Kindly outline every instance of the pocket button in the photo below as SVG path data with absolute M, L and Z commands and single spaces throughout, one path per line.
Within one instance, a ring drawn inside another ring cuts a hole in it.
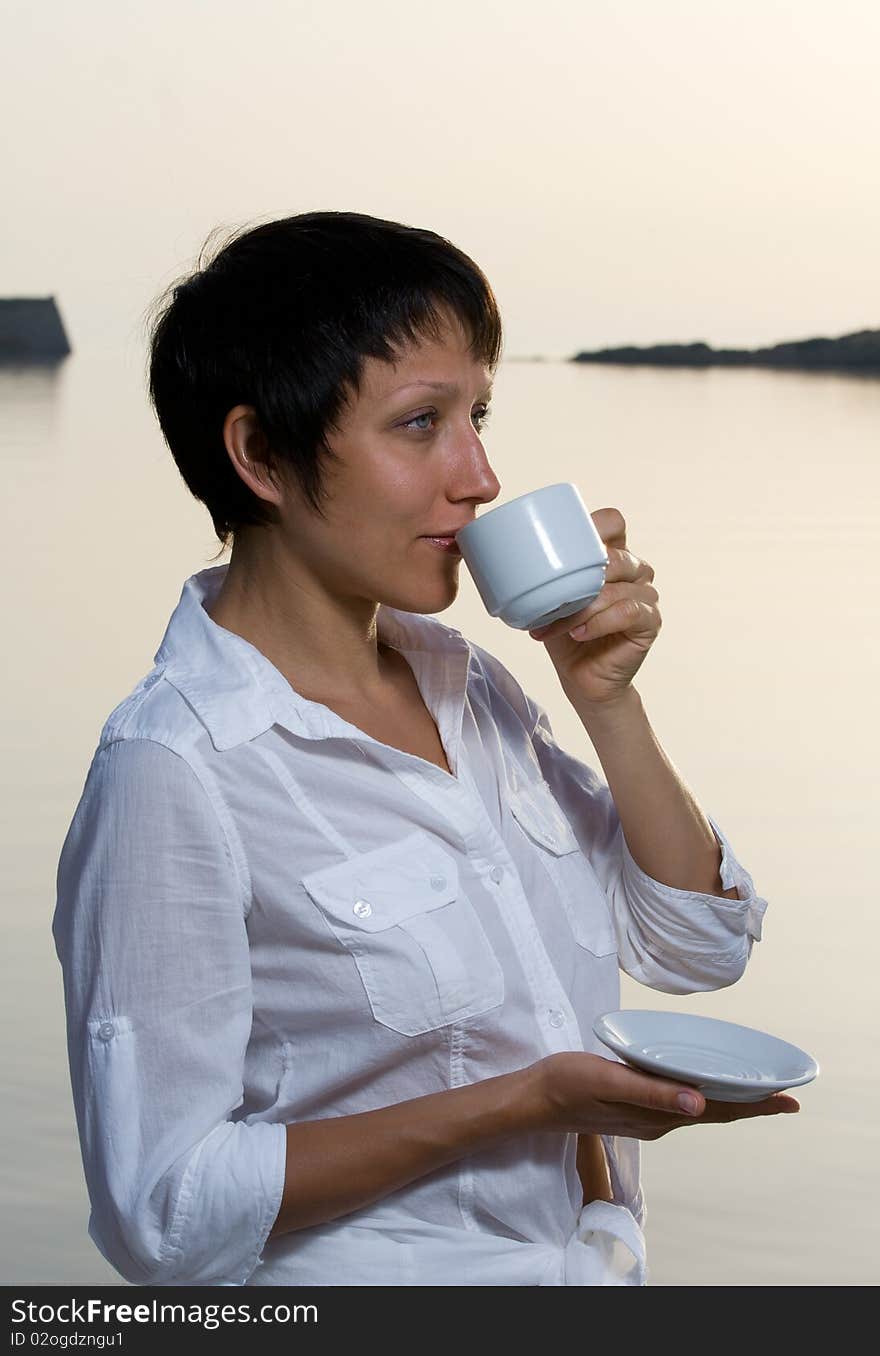
M 431 888 L 437 891 L 445 889 L 447 882 L 446 876 L 441 874 L 435 874 L 430 877 Z
M 353 912 L 359 917 L 366 917 L 372 915 L 372 907 L 368 901 L 362 899 L 358 899 L 353 907 Z
M 108 1041 L 112 1039 L 115 1033 L 115 1028 L 111 1022 L 102 1022 L 98 1029 L 98 1034 L 101 1040 Z

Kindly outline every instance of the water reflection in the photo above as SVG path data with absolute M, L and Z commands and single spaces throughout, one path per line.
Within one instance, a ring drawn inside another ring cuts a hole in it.
M 68 361 L 66 357 L 50 359 L 0 359 L 0 448 L 5 450 L 25 446 L 46 445 L 54 432 L 58 402 L 65 378 Z

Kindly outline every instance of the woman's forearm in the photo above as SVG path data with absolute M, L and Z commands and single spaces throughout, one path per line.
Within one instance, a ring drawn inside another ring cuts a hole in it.
M 631 687 L 619 701 L 605 708 L 587 703 L 576 692 L 566 692 L 600 759 L 630 853 L 639 867 L 655 880 L 674 888 L 738 899 L 737 887 L 725 889 L 719 875 L 721 851 L 709 822 L 654 733 L 637 690 Z
M 512 1136 L 537 1128 L 534 1065 L 521 1070 L 362 1113 L 288 1124 L 285 1186 L 281 1205 L 269 1239 L 297 1229 L 324 1223 L 368 1205 L 421 1177 L 475 1151 L 491 1148 Z

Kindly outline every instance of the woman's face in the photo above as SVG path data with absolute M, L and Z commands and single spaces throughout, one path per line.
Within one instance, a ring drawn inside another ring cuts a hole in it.
M 437 547 L 427 538 L 456 531 L 475 518 L 478 506 L 495 500 L 501 488 L 482 445 L 480 430 L 491 395 L 491 372 L 468 353 L 467 337 L 456 319 L 447 315 L 442 341 L 424 340 L 403 350 L 394 366 L 372 357 L 365 360 L 360 393 L 340 415 L 338 432 L 331 431 L 327 441 L 339 460 L 324 462 L 327 493 L 321 518 L 297 495 L 279 505 L 283 531 L 298 562 L 338 597 L 360 598 L 412 612 L 431 613 L 447 608 L 457 595 L 461 557 Z

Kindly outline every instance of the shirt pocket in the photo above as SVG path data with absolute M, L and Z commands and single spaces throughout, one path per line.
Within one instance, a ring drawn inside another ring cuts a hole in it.
M 616 952 L 617 944 L 611 910 L 607 896 L 586 854 L 581 847 L 570 824 L 544 779 L 524 783 L 517 779 L 515 788 L 509 791 L 509 803 L 514 818 L 538 853 L 557 889 L 558 895 L 577 944 L 598 958 Z
M 303 885 L 337 939 L 355 960 L 375 1020 L 401 1034 L 415 1036 L 472 1018 L 498 1007 L 504 999 L 504 973 L 471 900 L 461 888 L 457 861 L 427 833 L 419 829 L 397 841 L 303 877 Z

